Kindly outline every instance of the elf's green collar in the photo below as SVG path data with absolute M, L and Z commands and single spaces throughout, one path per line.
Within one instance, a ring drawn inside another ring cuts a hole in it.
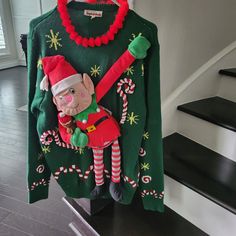
M 94 93 L 92 96 L 92 102 L 90 106 L 86 109 L 78 114 L 74 116 L 75 120 L 78 121 L 76 120 L 82 121 L 86 120 L 87 122 L 88 118 L 88 115 L 92 113 L 96 113 L 98 108 L 98 106 L 96 102 L 96 96 Z

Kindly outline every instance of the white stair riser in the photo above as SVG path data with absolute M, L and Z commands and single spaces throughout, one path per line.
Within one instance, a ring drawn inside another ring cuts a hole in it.
M 222 76 L 221 81 L 220 87 L 218 92 L 217 95 L 218 96 L 219 96 L 232 101 L 235 102 L 236 102 L 236 78 L 228 76 Z
M 177 131 L 181 134 L 206 147 L 236 162 L 236 132 L 232 131 L 199 118 L 178 110 L 177 114 L 178 120 L 178 124 Z
M 165 175 L 165 196 L 164 201 L 167 206 L 189 221 L 208 234 L 212 236 L 217 236 L 228 235 L 226 236 L 236 235 L 236 215 L 227 210 L 211 201 L 194 191 L 171 178 Z

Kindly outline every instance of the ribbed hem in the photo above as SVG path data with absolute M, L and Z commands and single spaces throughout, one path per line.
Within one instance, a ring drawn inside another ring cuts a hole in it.
M 48 198 L 48 194 L 49 190 L 48 186 L 46 186 L 40 187 L 42 186 L 39 187 L 34 190 L 28 192 L 28 203 L 31 204 L 40 200 L 46 199 Z
M 163 199 L 151 199 L 148 197 L 144 197 L 146 198 L 142 198 L 143 206 L 145 210 L 157 211 L 161 213 L 164 213 L 165 209 L 165 208 L 164 204 Z

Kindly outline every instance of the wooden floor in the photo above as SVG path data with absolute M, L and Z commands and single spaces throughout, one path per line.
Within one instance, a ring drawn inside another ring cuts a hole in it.
M 27 203 L 27 189 L 26 180 L 27 152 L 26 141 L 27 113 L 22 111 L 15 110 L 27 103 L 27 71 L 25 67 L 16 67 L 9 69 L 0 71 L 0 156 L 0 235 L 6 235 L 15 236 L 28 235 L 61 236 L 73 235 L 68 225 L 72 220 L 72 214 L 68 207 L 60 199 L 65 195 L 52 177 L 49 188 L 49 199 L 40 201 L 31 205 Z

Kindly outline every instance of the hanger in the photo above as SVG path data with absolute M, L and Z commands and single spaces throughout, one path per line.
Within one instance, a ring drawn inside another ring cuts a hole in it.
M 84 2 L 87 0 L 67 0 L 67 4 L 71 2 L 72 1 Z M 116 4 L 117 6 L 121 6 L 120 5 L 117 0 L 112 0 L 112 2 Z

